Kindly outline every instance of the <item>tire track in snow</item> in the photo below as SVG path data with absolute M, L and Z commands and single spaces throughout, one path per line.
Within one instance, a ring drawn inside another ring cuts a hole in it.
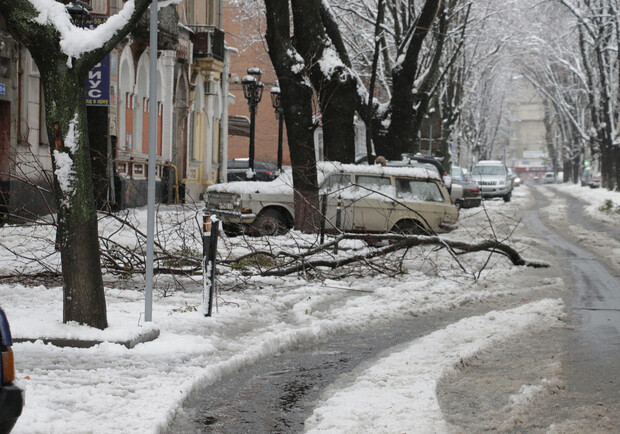
M 349 386 L 334 393 L 314 411 L 312 416 L 306 420 L 307 433 L 328 432 L 349 432 L 366 433 L 389 432 L 448 432 L 451 428 L 442 415 L 436 392 L 437 382 L 462 362 L 492 346 L 532 328 L 546 329 L 559 324 L 564 315 L 563 311 L 564 305 L 560 299 L 546 299 L 504 311 L 494 311 L 481 316 L 467 318 L 412 342 L 406 349 L 390 354 L 366 370 Z

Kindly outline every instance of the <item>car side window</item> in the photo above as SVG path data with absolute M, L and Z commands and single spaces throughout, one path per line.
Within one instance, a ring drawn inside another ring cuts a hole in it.
M 356 196 L 367 197 L 373 195 L 377 195 L 376 199 L 387 199 L 386 196 L 393 197 L 395 193 L 391 183 L 391 179 L 389 177 L 385 177 L 370 175 L 358 175 L 356 178 L 357 191 Z
M 427 181 L 402 178 L 396 178 L 396 188 L 397 196 L 407 200 L 422 201 L 442 202 L 445 200 L 439 187 L 436 183 Z
M 332 193 L 341 191 L 352 184 L 351 175 L 338 173 L 336 174 L 332 174 L 326 179 L 321 188 L 322 193 Z

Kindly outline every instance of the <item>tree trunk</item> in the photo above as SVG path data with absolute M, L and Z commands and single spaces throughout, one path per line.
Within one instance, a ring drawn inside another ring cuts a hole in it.
M 614 171 L 615 175 L 615 189 L 616 191 L 620 191 L 620 146 L 615 146 L 614 149 L 615 159 L 614 157 L 615 167 Z
M 306 64 L 301 65 L 299 56 L 290 38 L 290 13 L 288 1 L 274 0 L 265 0 L 267 23 L 266 39 L 271 60 L 278 78 L 281 91 L 281 98 L 293 171 L 295 220 L 295 228 L 308 233 L 317 232 L 319 227 L 320 215 L 316 161 L 314 147 L 314 128 L 312 106 L 313 89 L 306 84 L 308 70 Z
M 414 24 L 414 28 L 407 50 L 404 54 L 404 59 L 401 65 L 394 69 L 392 98 L 387 114 L 388 125 L 387 130 L 375 130 L 375 134 L 385 134 L 384 139 L 377 137 L 375 141 L 377 148 L 377 155 L 382 155 L 389 159 L 400 159 L 402 153 L 416 151 L 415 147 L 417 131 L 415 127 L 416 100 L 412 91 L 418 65 L 418 58 L 425 38 L 429 31 L 441 5 L 441 0 L 426 0 L 418 18 Z
M 93 197 L 93 187 L 86 112 L 84 78 L 71 69 L 67 68 L 65 60 L 60 59 L 50 62 L 49 68 L 40 68 L 45 94 L 46 114 L 48 133 L 54 144 L 50 149 L 55 172 L 55 185 L 58 214 L 59 247 L 61 254 L 64 293 L 63 314 L 63 322 L 74 321 L 102 329 L 107 327 L 106 307 L 101 270 L 98 236 L 96 206 Z M 68 160 L 71 164 L 72 176 L 68 177 L 62 173 Z
M 324 154 L 325 160 L 353 163 L 355 158 L 355 145 L 354 116 L 360 100 L 357 91 L 357 83 L 350 69 L 350 62 L 331 40 L 326 29 L 330 28 L 334 34 L 336 26 L 328 12 L 322 9 L 321 0 L 292 0 L 292 8 L 295 31 L 294 45 L 309 67 L 311 81 L 317 93 L 322 119 Z M 340 65 L 334 65 L 333 69 L 326 68 L 323 62 L 327 53 L 331 59 L 337 54 L 340 59 Z M 343 43 L 336 38 L 337 45 Z
M 85 99 L 85 82 L 87 73 L 124 39 L 150 4 L 151 0 L 135 0 L 130 17 L 125 26 L 118 29 L 99 46 L 70 57 L 60 48 L 60 33 L 53 23 L 35 19 L 41 15 L 30 0 L 0 0 L 0 13 L 13 37 L 28 48 L 40 72 L 44 92 L 48 135 L 53 144 L 50 148 L 54 173 L 55 194 L 58 211 L 58 246 L 60 250 L 64 286 L 63 322 L 74 321 L 102 329 L 107 327 L 106 305 L 101 271 L 96 209 L 93 194 L 92 172 Z

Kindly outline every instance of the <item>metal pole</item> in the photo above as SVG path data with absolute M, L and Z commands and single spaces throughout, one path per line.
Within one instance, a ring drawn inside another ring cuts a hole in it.
M 337 203 L 336 216 L 336 229 L 340 231 L 341 223 L 342 203 L 342 197 L 340 196 L 339 195 Z M 334 254 L 338 254 L 338 242 L 336 242 L 334 246 Z
M 282 170 L 283 148 L 282 150 L 283 134 L 283 113 L 284 111 L 282 107 L 278 107 L 277 112 L 279 121 L 278 138 L 277 163 L 278 171 L 281 172 Z
M 149 322 L 152 321 L 152 301 L 153 279 L 154 237 L 155 205 L 155 173 L 156 169 L 157 115 L 157 27 L 158 10 L 157 0 L 153 0 L 150 7 L 150 61 L 149 84 L 149 139 L 147 193 L 147 244 L 146 267 L 145 310 L 145 321 Z
M 433 135 L 433 131 L 432 120 L 428 120 L 430 121 L 430 129 L 429 146 L 429 156 L 432 156 L 432 147 Z
M 327 194 L 324 194 L 321 199 L 321 211 L 320 232 L 320 245 L 324 244 L 325 226 L 326 217 L 327 199 Z
M 203 230 L 202 234 L 203 244 L 203 258 L 202 262 L 203 280 L 203 301 L 202 306 L 203 316 L 212 317 L 213 304 L 216 282 L 215 278 L 217 251 L 217 244 L 219 232 L 219 223 L 217 220 L 212 222 L 211 217 L 206 209 L 203 212 Z
M 250 108 L 250 112 L 251 116 L 250 121 L 250 133 L 249 156 L 249 168 L 251 172 L 254 172 L 254 162 L 255 146 L 254 142 L 255 136 L 255 122 L 256 106 L 251 99 L 249 104 Z

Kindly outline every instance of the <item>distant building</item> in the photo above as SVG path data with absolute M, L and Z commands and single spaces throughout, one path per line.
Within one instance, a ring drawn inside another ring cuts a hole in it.
M 513 79 L 514 89 L 509 105 L 510 114 L 509 125 L 509 143 L 506 158 L 506 165 L 513 168 L 524 182 L 537 182 L 545 172 L 549 170 L 550 161 L 546 143 L 546 131 L 544 123 L 545 109 L 540 96 L 529 82 L 521 77 Z

